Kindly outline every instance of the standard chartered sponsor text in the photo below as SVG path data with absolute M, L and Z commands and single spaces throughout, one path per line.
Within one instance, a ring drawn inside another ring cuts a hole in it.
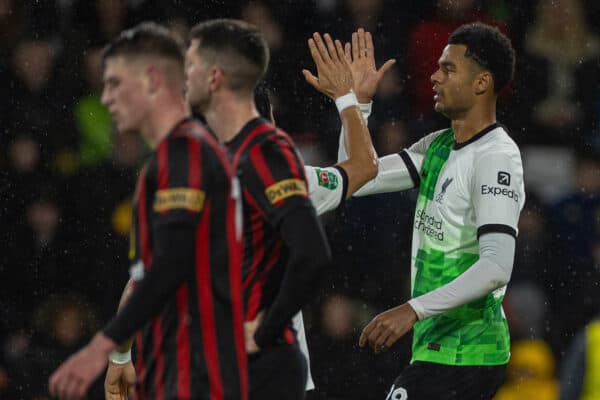
M 415 216 L 415 221 L 414 225 L 415 229 L 422 232 L 429 237 L 434 238 L 440 241 L 444 241 L 444 234 L 442 230 L 443 222 L 440 218 L 440 221 L 433 216 L 426 213 L 424 209 L 417 209 Z

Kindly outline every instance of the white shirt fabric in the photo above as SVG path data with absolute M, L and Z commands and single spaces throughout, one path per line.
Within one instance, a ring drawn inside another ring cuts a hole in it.
M 345 174 L 337 167 L 328 167 L 320 168 L 306 165 L 305 168 L 305 173 L 308 185 L 309 196 L 312 203 L 316 210 L 318 215 L 335 209 L 343 202 L 347 188 L 347 183 Z M 306 358 L 308 368 L 306 390 L 311 390 L 315 388 L 310 369 L 310 359 L 303 321 L 302 313 L 300 312 L 293 317 L 293 326 L 297 333 L 297 338 L 301 350 Z M 359 107 L 367 124 L 371 111 L 372 103 L 367 104 L 360 104 Z M 344 132 L 342 127 L 340 134 L 340 139 L 343 143 Z
M 522 163 L 519 149 L 502 126 L 498 125 L 484 135 L 464 144 L 455 145 L 439 176 L 435 191 L 434 200 L 430 202 L 426 210 L 422 210 L 417 206 L 412 244 L 413 256 L 422 245 L 421 241 L 426 240 L 449 254 L 467 252 L 479 254 L 481 259 L 454 281 L 420 297 L 409 301 L 420 320 L 435 315 L 472 300 L 473 295 L 480 296 L 493 290 L 496 296 L 504 295 L 512 267 L 519 215 L 525 200 Z M 445 130 L 441 130 L 428 135 L 400 153 L 379 158 L 379 174 L 353 195 L 359 196 L 405 190 L 418 186 L 424 158 L 430 145 Z M 343 143 L 341 139 L 338 162 L 344 159 Z M 491 256 L 483 250 L 490 248 L 500 259 Z M 472 236 L 474 241 L 467 243 L 463 240 L 467 236 Z M 424 235 L 417 231 L 424 228 L 430 235 Z M 415 271 L 413 267 L 412 280 L 414 284 Z M 506 229 L 513 231 L 507 235 Z M 428 225 L 433 220 L 436 224 Z

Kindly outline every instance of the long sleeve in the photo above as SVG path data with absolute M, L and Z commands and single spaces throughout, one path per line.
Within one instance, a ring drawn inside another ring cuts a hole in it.
M 480 259 L 463 273 L 447 284 L 442 286 L 437 289 L 410 300 L 409 303 L 414 310 L 420 320 L 445 312 L 480 298 L 507 284 L 512 272 L 515 249 L 515 238 L 503 233 L 490 233 L 480 236 Z
M 281 334 L 294 315 L 305 305 L 312 296 L 317 286 L 316 284 L 321 272 L 331 261 L 331 253 L 325 236 L 319 221 L 313 208 L 305 207 L 296 209 L 285 216 L 281 221 L 280 232 L 283 240 L 289 252 L 289 258 L 281 285 L 276 298 L 269 308 L 265 317 L 255 334 L 255 341 L 261 347 L 273 343 Z

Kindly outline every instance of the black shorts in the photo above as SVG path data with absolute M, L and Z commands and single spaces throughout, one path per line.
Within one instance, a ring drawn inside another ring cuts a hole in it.
M 442 400 L 487 400 L 492 398 L 504 380 L 506 365 L 494 366 L 455 366 L 417 361 L 407 367 L 395 381 L 385 400 L 429 400 L 433 399 Z
M 250 390 L 249 397 L 250 400 L 300 400 L 304 399 L 307 376 L 307 363 L 306 358 L 300 350 L 298 344 L 289 345 L 284 344 L 249 357 L 249 386 Z

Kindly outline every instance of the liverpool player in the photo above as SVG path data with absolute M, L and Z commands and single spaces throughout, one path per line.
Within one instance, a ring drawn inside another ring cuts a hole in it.
M 140 174 L 135 195 L 131 254 L 132 260 L 131 276 L 136 283 L 130 298 L 119 313 L 87 346 L 64 363 L 50 378 L 50 393 L 61 398 L 75 398 L 83 396 L 90 384 L 104 368 L 110 352 L 140 329 L 136 342 L 139 397 L 154 399 L 243 399 L 247 396 L 246 357 L 244 345 L 242 291 L 241 284 L 241 227 L 236 226 L 235 182 L 230 165 L 216 140 L 198 123 L 189 118 L 184 96 L 183 50 L 164 28 L 151 24 L 144 24 L 120 34 L 108 48 L 104 56 L 104 88 L 102 100 L 109 107 L 119 131 L 138 131 L 154 151 Z
M 394 382 L 386 399 L 492 399 L 501 382 L 510 356 L 510 335 L 501 304 L 512 271 L 519 216 L 525 200 L 522 163 L 519 149 L 503 126 L 496 121 L 496 103 L 499 93 L 511 80 L 514 72 L 515 52 L 509 40 L 495 28 L 481 23 L 464 24 L 451 34 L 438 62 L 439 67 L 432 75 L 434 109 L 450 119 L 450 127 L 430 134 L 399 154 L 383 157 L 379 162 L 379 173 L 376 179 L 363 186 L 357 194 L 364 195 L 419 187 L 415 213 L 412 246 L 412 300 L 377 315 L 363 330 L 359 346 L 369 345 L 377 352 L 386 350 L 409 330 L 413 330 L 412 362 Z

